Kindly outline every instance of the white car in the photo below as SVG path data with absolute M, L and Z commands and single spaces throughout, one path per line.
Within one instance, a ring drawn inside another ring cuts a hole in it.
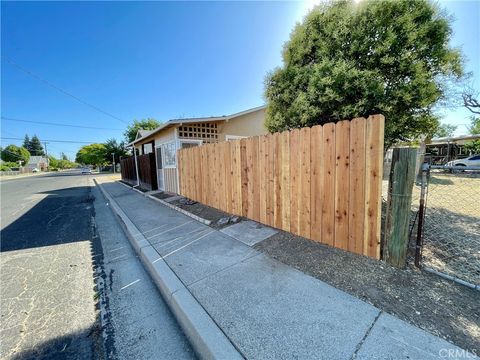
M 449 166 L 456 166 L 463 167 L 467 166 L 480 167 L 480 154 L 476 154 L 469 157 L 448 162 L 446 165 Z
M 85 167 L 81 169 L 81 173 L 84 174 L 92 174 L 92 172 L 90 168 L 89 167 Z
M 31 172 L 35 173 L 39 172 L 38 168 L 35 168 L 31 170 L 33 171 Z

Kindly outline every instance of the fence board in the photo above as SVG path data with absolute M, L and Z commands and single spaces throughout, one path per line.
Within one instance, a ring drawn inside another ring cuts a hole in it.
M 290 217 L 291 219 L 290 203 L 291 199 L 290 194 L 290 164 L 289 160 L 290 156 L 289 137 L 289 131 L 285 131 L 280 134 L 281 136 L 281 160 L 282 158 L 281 167 L 281 190 L 282 212 L 282 229 L 290 232 Z
M 322 226 L 323 232 L 322 237 L 324 243 L 333 246 L 335 237 L 335 175 L 335 124 L 329 123 L 324 125 L 323 130 L 323 140 L 324 150 L 322 154 L 324 189 L 322 196 Z
M 247 139 L 240 139 L 240 152 L 241 174 L 241 189 L 242 211 L 242 216 L 247 216 L 248 208 L 248 188 L 247 165 L 247 158 L 246 153 Z
M 352 119 L 350 126 L 350 177 L 349 196 L 350 200 L 349 215 L 349 229 L 348 250 L 359 254 L 363 254 L 363 241 L 358 241 L 358 239 L 362 239 L 364 235 L 364 219 L 363 214 L 365 206 L 365 142 L 366 128 L 365 119 L 362 118 Z
M 349 216 L 348 217 L 349 209 L 349 155 L 350 149 L 349 145 L 350 129 L 350 121 L 341 121 L 336 124 L 335 137 L 335 151 L 336 155 L 335 164 L 335 241 L 334 246 L 346 250 L 348 247 L 348 234 L 349 228 L 348 224 Z
M 281 148 L 281 134 L 275 132 L 274 137 L 275 151 L 274 170 L 274 227 L 282 228 L 282 180 L 281 182 L 282 174 L 281 169 L 282 165 Z
M 379 220 L 381 213 L 381 193 L 383 166 L 383 150 L 384 128 L 384 117 L 380 115 L 375 115 L 368 118 L 366 122 L 366 175 L 365 198 L 366 202 L 364 230 L 364 255 L 376 258 L 380 257 L 380 228 L 381 224 Z
M 266 155 L 265 153 L 267 163 L 266 164 L 267 177 L 266 200 L 267 219 L 266 224 L 274 227 L 274 195 L 275 191 L 274 184 L 275 186 L 274 177 L 275 153 L 276 153 L 274 136 L 270 134 L 266 136 L 267 141 L 266 148 Z
M 383 115 L 369 117 L 305 128 L 262 136 L 178 150 L 180 193 L 193 199 L 228 212 L 243 216 L 326 244 L 373 257 L 378 259 L 380 250 L 381 177 L 382 173 L 384 120 Z
M 242 216 L 242 200 L 241 195 L 242 189 L 242 185 L 241 178 L 242 180 L 241 172 L 240 149 L 240 140 L 231 141 L 232 170 L 233 181 L 232 192 L 232 213 Z
M 300 163 L 301 159 L 299 155 L 300 151 L 300 129 L 295 129 L 290 132 L 290 169 L 291 173 L 290 180 L 290 210 L 291 214 L 290 221 L 290 232 L 298 235 L 300 234 L 299 225 L 300 214 L 299 203 L 299 198 L 301 195 L 301 184 Z
M 310 212 L 310 203 L 311 191 L 310 184 L 311 180 L 310 171 L 311 167 L 310 158 L 311 129 L 307 127 L 301 129 L 299 138 L 300 142 L 300 167 L 299 171 L 300 177 L 298 198 L 299 196 L 299 235 L 310 239 L 311 234 L 310 227 L 311 227 Z
M 266 199 L 267 193 L 267 171 L 266 166 L 267 162 L 266 157 L 266 149 L 267 141 L 266 136 L 259 136 L 258 159 L 259 183 L 259 221 L 263 223 L 267 223 Z
M 157 190 L 157 179 L 155 157 L 154 153 L 146 154 L 137 156 L 138 174 L 139 182 L 141 187 L 148 190 Z M 133 185 L 137 185 L 137 177 L 135 164 L 135 160 L 134 156 L 131 156 L 127 158 L 123 158 L 120 160 L 121 168 L 121 172 L 122 180 L 129 183 Z
M 311 198 L 310 196 L 311 204 L 311 239 L 321 242 L 322 240 L 322 198 L 324 182 L 323 169 L 323 130 L 322 126 L 315 126 L 311 128 L 311 141 L 310 145 L 311 161 Z

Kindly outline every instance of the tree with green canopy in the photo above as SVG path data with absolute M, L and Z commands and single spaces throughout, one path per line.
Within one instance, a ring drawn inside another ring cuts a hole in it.
M 37 135 L 34 135 L 30 140 L 28 150 L 32 156 L 41 156 L 45 155 L 45 153 L 42 145 Z
M 22 146 L 28 150 L 30 153 L 30 139 L 28 135 L 26 134 L 24 138 L 24 140 Z
M 73 162 L 68 160 L 64 153 L 61 153 L 61 155 L 60 159 L 58 159 L 52 155 L 49 156 L 49 167 L 52 169 L 67 169 L 74 168 L 77 164 Z
M 132 124 L 128 125 L 128 126 L 124 133 L 125 138 L 127 143 L 134 141 L 137 134 L 138 130 L 152 130 L 158 127 L 161 123 L 156 120 L 152 118 L 146 118 L 148 119 L 134 120 Z
M 480 135 L 480 117 L 472 116 L 470 119 L 470 125 L 468 129 L 470 134 L 473 135 Z
M 434 137 L 441 137 L 439 138 L 446 137 L 452 137 L 457 128 L 457 126 L 456 125 L 448 124 L 439 124 L 434 134 Z
M 92 144 L 86 145 L 80 148 L 76 155 L 76 162 L 81 164 L 99 166 L 103 165 L 107 163 L 105 160 L 106 154 L 106 149 L 104 145 L 99 143 Z
M 103 144 L 105 148 L 105 161 L 108 163 L 112 163 L 113 159 L 113 155 L 115 158 L 115 162 L 118 163 L 121 157 L 123 157 L 127 156 L 127 152 L 125 148 L 125 144 L 122 140 L 122 142 L 117 142 L 117 140 L 112 138 L 108 140 Z
M 22 166 L 26 166 L 27 165 L 30 158 L 30 154 L 27 149 L 23 147 L 19 147 L 15 145 L 11 144 L 1 150 L 1 159 L 6 162 L 13 162 L 18 164 L 20 160 L 22 162 Z
M 385 140 L 387 147 L 399 140 L 408 140 L 431 133 L 438 125 L 438 120 L 434 112 L 434 106 L 444 98 L 451 82 L 459 80 L 463 75 L 462 57 L 460 51 L 448 45 L 452 32 L 448 16 L 435 4 L 426 0 L 407 1 L 367 0 L 357 4 L 352 1 L 337 1 L 321 4 L 312 10 L 294 29 L 283 50 L 283 65 L 270 73 L 265 80 L 265 96 L 267 101 L 266 126 L 272 132 L 381 113 L 386 117 Z

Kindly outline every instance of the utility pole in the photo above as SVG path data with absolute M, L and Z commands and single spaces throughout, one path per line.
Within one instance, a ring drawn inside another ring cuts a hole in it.
M 113 165 L 113 172 L 115 175 L 115 158 L 114 153 L 112 153 Z

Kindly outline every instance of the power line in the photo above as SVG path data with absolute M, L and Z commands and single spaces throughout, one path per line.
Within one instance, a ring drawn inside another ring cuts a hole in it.
M 56 126 L 71 127 L 90 129 L 103 130 L 116 130 L 120 131 L 123 129 L 111 128 L 97 127 L 89 126 L 77 125 L 69 124 L 65 124 L 49 122 L 37 121 L 12 118 L 2 116 L 1 119 L 9 121 L 32 123 L 48 125 Z
M 63 89 L 44 79 L 27 69 L 12 60 L 4 55 L 2 55 L 3 60 L 4 59 L 13 66 L 22 71 L 41 82 L 74 99 L 83 104 L 91 108 L 95 109 L 95 110 L 115 119 L 125 124 L 129 124 L 127 122 L 108 112 L 103 110 L 96 106 L 92 104 L 87 102 Z
M 70 143 L 87 144 L 91 144 L 96 142 L 73 141 L 71 140 L 50 140 L 46 139 L 48 140 L 41 140 L 44 141 L 51 142 L 66 143 Z M 9 140 L 24 140 L 23 138 L 11 137 L 0 137 L 0 139 Z

